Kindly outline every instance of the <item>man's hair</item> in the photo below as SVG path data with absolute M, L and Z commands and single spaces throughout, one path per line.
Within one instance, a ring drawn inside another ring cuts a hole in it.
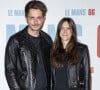
M 25 7 L 25 16 L 27 16 L 29 12 L 30 9 L 38 9 L 42 11 L 43 18 L 45 16 L 46 16 L 47 9 L 46 5 L 42 2 L 37 0 L 32 0 L 28 2 Z

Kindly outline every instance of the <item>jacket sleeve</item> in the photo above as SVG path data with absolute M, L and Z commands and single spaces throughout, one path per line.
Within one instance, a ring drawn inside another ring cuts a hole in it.
M 7 44 L 5 51 L 5 74 L 9 88 L 11 89 L 9 90 L 20 90 L 20 88 L 17 81 L 16 76 L 16 64 L 17 54 L 18 56 L 17 51 L 17 45 L 15 40 L 11 38 L 10 38 Z
M 91 81 L 90 68 L 90 60 L 89 51 L 87 46 L 86 45 L 84 49 L 83 52 L 84 50 L 83 56 L 84 70 L 84 78 L 85 82 L 84 80 L 85 85 L 85 89 L 83 90 L 90 90 L 91 88 Z

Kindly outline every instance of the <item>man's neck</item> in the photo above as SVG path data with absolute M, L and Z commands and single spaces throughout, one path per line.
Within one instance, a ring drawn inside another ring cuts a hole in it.
M 35 31 L 28 29 L 27 31 L 29 35 L 33 36 L 34 37 L 38 37 L 40 33 L 39 31 Z

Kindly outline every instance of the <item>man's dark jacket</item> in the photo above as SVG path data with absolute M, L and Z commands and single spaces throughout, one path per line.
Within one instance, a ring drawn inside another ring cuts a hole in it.
M 8 42 L 7 45 L 5 55 L 5 73 L 6 77 L 10 90 L 35 90 L 36 83 L 37 83 L 36 79 L 36 75 L 37 59 L 37 55 L 36 50 L 32 43 L 25 33 L 27 29 L 27 27 L 25 28 L 21 31 L 12 36 L 11 37 Z M 51 79 L 51 75 L 50 60 L 50 50 L 52 45 L 52 41 L 50 37 L 51 36 L 48 36 L 45 32 L 41 31 L 40 30 L 41 40 L 40 38 L 41 49 L 43 60 L 43 62 L 45 69 L 47 80 L 47 89 L 45 90 L 50 90 L 51 82 L 50 83 Z

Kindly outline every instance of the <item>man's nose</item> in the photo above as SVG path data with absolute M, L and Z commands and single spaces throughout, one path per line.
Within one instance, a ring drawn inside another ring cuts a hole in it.
M 34 19 L 34 24 L 37 24 L 38 22 L 38 20 L 36 19 Z

